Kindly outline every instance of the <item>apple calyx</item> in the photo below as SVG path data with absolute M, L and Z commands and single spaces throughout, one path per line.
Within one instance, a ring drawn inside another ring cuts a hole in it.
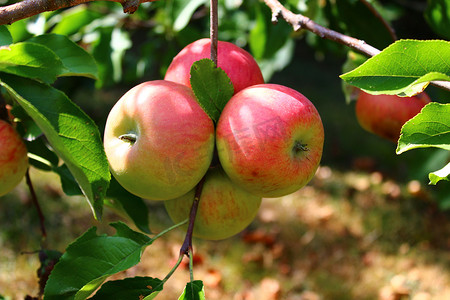
M 295 141 L 292 151 L 293 151 L 294 155 L 296 155 L 296 156 L 304 152 L 305 152 L 309 151 L 308 144 L 303 144 L 302 141 Z
M 119 137 L 120 140 L 127 142 L 132 145 L 136 143 L 137 139 L 137 134 L 133 133 L 128 133 L 120 136 Z

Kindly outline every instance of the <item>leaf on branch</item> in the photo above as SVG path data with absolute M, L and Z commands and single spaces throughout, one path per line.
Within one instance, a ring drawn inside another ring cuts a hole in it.
M 448 0 L 430 0 L 427 7 L 425 11 L 425 18 L 429 25 L 435 32 L 448 39 L 450 39 L 450 4 Z
M 140 260 L 142 252 L 147 245 L 151 244 L 151 239 L 147 236 L 132 230 L 123 223 L 117 222 L 110 225 L 116 229 L 116 235 L 112 236 L 102 235 L 97 235 L 95 227 L 91 228 L 83 235 L 71 244 L 70 244 L 50 275 L 48 282 L 45 288 L 44 297 L 47 300 L 85 299 L 95 291 L 103 282 L 107 277 L 127 269 L 137 264 Z
M 199 280 L 195 280 L 195 281 L 187 283 L 184 290 L 182 294 L 178 299 L 179 300 L 205 300 L 205 294 L 204 289 L 203 282 Z
M 446 166 L 439 170 L 431 173 L 429 175 L 430 184 L 435 185 L 440 181 L 443 180 L 450 181 L 450 164 L 449 162 Z
M 122 280 L 110 281 L 106 282 L 101 288 L 94 296 L 88 299 L 95 300 L 125 299 L 137 299 L 150 300 L 155 298 L 163 288 L 162 282 L 160 279 L 149 277 L 135 277 L 133 278 L 127 278 Z
M 36 123 L 45 135 L 53 149 L 66 164 L 91 205 L 95 218 L 101 218 L 103 202 L 110 179 L 109 166 L 98 129 L 93 120 L 91 119 L 62 92 L 52 87 L 33 80 L 3 73 L 0 77 L 0 83 Z
M 53 51 L 43 45 L 27 42 L 23 42 L 10 45 L 9 47 L 0 49 L 0 71 L 28 78 L 35 79 L 48 83 L 52 83 L 56 80 L 57 76 L 64 71 L 64 67 L 61 61 Z
M 63 71 L 57 76 L 82 76 L 94 79 L 97 79 L 98 74 L 96 62 L 91 55 L 82 48 L 73 42 L 68 38 L 66 36 L 54 34 L 46 34 L 31 38 L 27 41 L 30 42 L 40 44 L 54 51 L 61 61 L 64 67 Z
M 398 142 L 399 143 L 395 153 L 400 154 L 411 149 L 432 147 L 450 150 L 450 104 L 443 104 L 432 102 L 424 107 L 421 112 L 404 124 L 401 131 L 401 135 Z
M 234 88 L 227 74 L 220 68 L 215 66 L 214 62 L 209 59 L 201 59 L 193 64 L 190 71 L 191 78 L 190 79 L 191 86 L 198 101 L 201 106 L 214 122 L 217 122 L 222 111 L 228 101 L 232 96 L 234 92 Z
M 373 57 L 357 68 L 347 73 L 340 76 L 346 82 L 372 94 L 396 94 L 402 96 L 412 96 L 422 91 L 428 85 L 430 81 L 450 81 L 450 42 L 441 40 L 429 40 L 425 41 L 413 40 L 401 40 L 394 43 Z

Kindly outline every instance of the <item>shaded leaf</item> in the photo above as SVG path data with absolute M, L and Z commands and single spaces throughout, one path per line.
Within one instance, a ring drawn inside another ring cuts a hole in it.
M 97 66 L 92 56 L 82 48 L 63 35 L 51 34 L 47 34 L 38 36 L 28 39 L 29 42 L 40 44 L 49 48 L 52 49 L 62 62 L 64 69 L 62 73 L 58 74 L 58 76 L 83 76 L 96 79 L 98 75 Z
M 109 165 L 107 161 L 99 131 L 94 122 L 62 92 L 50 86 L 28 79 L 12 75 L 0 74 L 1 84 L 8 92 L 22 107 L 43 131 L 51 146 L 58 155 L 67 165 L 92 207 L 96 219 L 101 217 L 103 202 L 110 179 Z
M 450 0 L 429 0 L 427 8 L 425 11 L 425 17 L 427 21 L 430 26 L 435 32 L 448 39 L 450 39 Z
M 9 44 L 13 43 L 13 39 L 11 34 L 5 25 L 1 25 L 3 26 L 0 26 L 0 46 L 11 45 Z
M 140 260 L 143 249 L 151 243 L 151 239 L 147 236 L 131 230 L 123 223 L 118 222 L 111 224 L 116 230 L 116 235 L 112 236 L 102 235 L 97 235 L 95 227 L 91 228 L 83 235 L 71 244 L 68 247 L 51 274 L 45 288 L 44 299 L 49 300 L 56 299 L 60 300 L 71 299 L 85 299 L 96 290 L 107 277 L 111 275 L 127 269 L 137 264 Z
M 108 300 L 113 299 L 120 300 L 137 299 L 150 300 L 155 298 L 163 288 L 162 282 L 160 279 L 149 277 L 135 277 L 133 278 L 128 278 L 121 280 L 109 281 L 102 285 L 101 289 L 92 297 L 88 299 L 97 300 Z
M 403 40 L 395 42 L 380 53 L 371 58 L 359 67 L 341 76 L 345 81 L 372 94 L 397 94 L 401 96 L 411 96 L 420 92 L 428 85 L 430 81 L 450 81 L 450 42 L 446 41 L 438 40 L 418 41 L 420 40 Z
M 80 29 L 87 25 L 98 18 L 102 17 L 102 14 L 94 11 L 90 9 L 85 5 L 78 5 L 78 6 L 68 9 L 62 12 L 54 17 L 59 19 L 56 26 L 53 28 L 52 33 L 64 35 L 71 35 L 76 33 L 80 31 Z
M 233 94 L 234 93 L 234 89 L 230 79 L 222 69 L 215 66 L 214 62 L 209 59 L 203 59 L 194 63 L 191 68 L 190 73 L 191 75 L 190 82 L 195 95 L 199 103 L 204 110 L 214 122 L 217 122 L 224 107 Z

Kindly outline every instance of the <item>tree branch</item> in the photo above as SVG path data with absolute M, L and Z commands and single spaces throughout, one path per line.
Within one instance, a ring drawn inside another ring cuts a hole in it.
M 89 2 L 96 1 L 94 0 L 23 0 L 23 1 L 8 5 L 9 6 L 0 7 L 0 25 L 11 24 L 17 21 L 45 12 L 58 10 L 58 9 L 70 7 Z M 122 4 L 125 13 L 134 13 L 138 8 L 141 3 L 148 2 L 152 2 L 157 0 L 103 0 L 106 1 L 117 2 Z
M 292 25 L 293 29 L 296 31 L 303 29 L 305 29 L 323 38 L 331 40 L 339 43 L 350 48 L 368 56 L 374 56 L 380 53 L 380 50 L 368 44 L 364 41 L 343 34 L 322 26 L 316 23 L 307 17 L 300 14 L 296 14 L 285 8 L 278 0 L 264 0 L 265 4 L 272 10 L 272 22 L 276 23 L 280 16 L 288 23 Z M 450 82 L 444 81 L 434 81 L 430 83 L 437 87 L 448 90 L 450 91 Z

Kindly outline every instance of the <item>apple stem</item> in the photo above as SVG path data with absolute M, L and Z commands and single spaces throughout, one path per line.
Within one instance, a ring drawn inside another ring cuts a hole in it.
M 39 203 L 33 186 L 29 172 L 28 168 L 25 175 L 26 181 L 26 182 L 30 191 L 32 201 L 36 208 L 39 217 L 40 223 L 40 227 L 43 238 L 45 240 L 47 236 L 46 232 L 45 223 L 45 218 L 42 212 L 42 210 Z
M 211 60 L 216 64 L 214 65 L 218 66 L 217 51 L 218 53 L 218 0 L 211 0 L 210 3 L 210 28 L 211 50 Z
M 181 248 L 180 249 L 180 256 L 187 255 L 189 258 L 189 256 L 192 252 L 192 238 L 195 220 L 195 219 L 197 212 L 200 199 L 202 192 L 205 179 L 205 175 L 196 186 L 196 187 L 194 199 L 193 203 L 191 207 L 189 218 L 188 228 L 186 234 L 185 239 Z

